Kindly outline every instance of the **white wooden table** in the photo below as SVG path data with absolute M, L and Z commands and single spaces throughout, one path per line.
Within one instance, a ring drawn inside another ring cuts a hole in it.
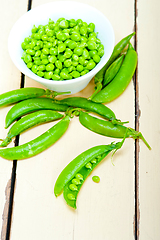
M 109 143 L 115 139 L 107 138 L 94 133 L 81 126 L 77 118 L 73 118 L 67 132 L 59 141 L 47 150 L 37 156 L 23 161 L 13 162 L 0 158 L 0 216 L 1 240 L 53 240 L 98 240 L 160 240 L 160 149 L 159 145 L 160 141 L 160 113 L 159 109 L 160 97 L 160 71 L 159 62 L 160 50 L 159 46 L 160 38 L 159 24 L 160 20 L 159 12 L 160 4 L 158 0 L 147 1 L 143 0 L 125 0 L 121 1 L 115 0 L 110 1 L 98 0 L 80 0 L 95 7 L 108 17 L 114 29 L 116 43 L 135 30 L 136 34 L 132 41 L 138 54 L 138 65 L 136 73 L 125 92 L 116 100 L 108 105 L 122 121 L 129 120 L 129 126 L 141 131 L 153 149 L 149 151 L 142 141 L 135 141 L 131 139 L 127 139 L 122 149 L 115 154 L 112 165 L 110 156 L 97 167 L 92 175 L 99 175 L 101 180 L 99 184 L 95 184 L 89 176 L 79 194 L 77 204 L 77 210 L 70 209 L 63 200 L 63 196 L 56 198 L 53 193 L 54 184 L 60 172 L 72 159 L 85 150 L 95 145 Z M 20 88 L 24 80 L 24 87 L 44 87 L 27 77 L 22 75 L 12 62 L 8 54 L 7 43 L 9 33 L 16 20 L 28 10 L 49 1 L 41 0 L 34 0 L 30 3 L 26 0 L 7 0 L 1 2 L 0 15 L 0 27 L 1 31 L 0 44 L 1 48 L 0 61 L 0 93 L 15 89 Z M 27 131 L 20 135 L 19 144 L 29 141 L 48 129 L 54 123 L 48 123 Z M 10 107 L 0 108 L 0 138 L 4 138 L 8 130 L 4 129 L 4 121 L 6 114 Z M 87 87 L 76 95 L 87 97 L 93 92 L 93 80 Z M 14 146 L 14 141 L 9 146 Z

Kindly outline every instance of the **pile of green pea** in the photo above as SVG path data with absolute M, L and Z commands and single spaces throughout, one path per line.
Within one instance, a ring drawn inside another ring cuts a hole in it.
M 21 45 L 23 50 L 22 57 L 28 68 L 34 73 L 43 78 L 53 80 L 68 80 L 72 79 L 77 78 L 86 74 L 91 70 L 99 63 L 101 59 L 104 54 L 104 46 L 101 41 L 97 36 L 98 33 L 95 32 L 95 23 L 87 23 L 79 19 L 72 19 L 68 20 L 64 18 L 60 18 L 55 22 L 50 18 L 47 25 L 40 25 L 37 27 L 34 25 L 31 30 L 31 36 L 25 38 Z

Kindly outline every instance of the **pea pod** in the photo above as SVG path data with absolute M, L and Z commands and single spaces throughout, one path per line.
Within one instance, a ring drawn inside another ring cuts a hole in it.
M 36 98 L 41 96 L 48 95 L 50 92 L 50 90 L 45 90 L 41 88 L 27 87 L 29 88 L 23 88 L 15 90 L 9 91 L 0 95 L 0 107 L 3 106 L 11 104 L 27 99 L 32 98 Z
M 27 115 L 22 118 L 13 124 L 13 125 L 10 129 L 8 133 L 6 138 L 3 141 L 0 146 L 3 147 L 7 146 L 11 141 L 13 137 L 17 136 L 18 135 L 28 129 L 34 126 L 40 125 L 41 124 L 47 122 L 53 121 L 59 119 L 63 117 L 63 115 L 55 111 L 51 110 L 41 110 L 34 112 Z
M 137 54 L 135 50 L 133 48 L 131 44 L 130 44 L 129 48 L 123 62 L 121 67 L 119 71 L 115 77 L 110 83 L 94 96 L 92 100 L 96 102 L 105 103 L 111 102 L 112 101 L 118 97 L 124 92 L 131 80 L 134 74 L 137 64 Z
M 116 75 L 118 72 L 122 64 L 124 58 L 124 54 L 122 55 L 115 60 L 108 68 L 105 73 L 103 83 L 103 87 L 104 87 L 113 80 Z
M 116 117 L 114 113 L 111 109 L 104 105 L 100 103 L 97 103 L 82 97 L 68 97 L 70 98 L 66 98 L 60 101 L 57 102 L 68 106 L 73 107 L 85 109 L 85 110 L 90 111 L 96 113 L 101 116 L 109 120 L 114 120 L 114 123 L 117 123 Z
M 63 195 L 65 200 L 68 205 L 74 208 L 76 208 L 76 201 L 78 193 L 83 183 L 88 176 L 95 167 L 113 150 L 117 150 L 122 147 L 123 142 L 124 141 L 116 143 L 116 144 L 112 143 L 108 145 L 101 145 L 93 147 L 85 151 L 79 155 L 68 164 L 63 170 L 58 177 L 54 187 L 54 192 L 55 196 L 58 196 L 63 190 Z
M 141 132 L 135 131 L 134 129 L 125 127 L 125 126 L 117 124 L 113 124 L 112 122 L 106 121 L 92 116 L 87 113 L 81 111 L 79 117 L 79 119 L 80 123 L 88 129 L 94 132 L 108 137 L 117 138 L 122 138 L 126 137 L 127 138 L 131 137 L 134 139 L 142 139 L 143 141 L 150 150 L 151 148 L 144 138 Z
M 28 158 L 36 155 L 40 153 L 48 148 L 61 138 L 62 136 L 66 131 L 69 125 L 70 120 L 69 116 L 66 116 L 56 124 L 48 130 L 33 140 L 19 146 L 8 148 L 6 148 L 0 149 L 0 156 L 6 159 L 11 160 L 19 160 Z
M 133 33 L 129 35 L 124 38 L 119 42 L 118 42 L 114 48 L 114 49 L 110 58 L 106 64 L 104 66 L 95 76 L 95 84 L 96 82 L 100 82 L 102 83 L 106 69 L 112 64 L 117 57 L 119 57 L 122 52 L 129 42 L 131 38 L 135 35 L 135 32 L 133 32 Z
M 67 105 L 64 105 L 56 103 L 55 101 L 49 98 L 34 98 L 32 99 L 28 99 L 18 103 L 11 108 L 8 112 L 6 116 L 5 123 L 5 128 L 8 128 L 11 124 L 13 122 L 20 117 L 24 115 L 34 111 L 47 109 L 59 111 L 66 111 L 68 107 Z

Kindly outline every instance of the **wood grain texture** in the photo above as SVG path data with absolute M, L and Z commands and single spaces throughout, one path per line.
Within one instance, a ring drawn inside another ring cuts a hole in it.
M 68 130 L 60 140 L 50 148 L 37 156 L 27 160 L 18 162 L 17 167 L 17 178 L 14 205 L 14 210 L 11 236 L 11 240 L 20 239 L 23 233 L 23 240 L 28 239 L 64 239 L 68 240 L 73 239 L 80 240 L 93 239 L 114 240 L 120 235 L 122 240 L 134 239 L 134 142 L 132 138 L 125 142 L 123 149 L 118 152 L 114 157 L 114 167 L 111 162 L 111 155 L 96 168 L 92 175 L 99 175 L 101 179 L 100 183 L 96 185 L 89 177 L 86 181 L 78 196 L 77 207 L 76 212 L 69 208 L 65 203 L 62 196 L 55 198 L 53 191 L 55 181 L 62 169 L 74 158 L 79 154 L 89 148 L 96 145 L 109 143 L 116 139 L 106 138 L 93 133 L 81 126 L 77 118 L 73 118 Z M 81 1 L 89 4 L 97 8 L 106 15 L 113 25 L 115 33 L 116 42 L 132 32 L 134 28 L 134 1 L 125 1 L 115 8 L 117 1 L 108 2 L 102 1 Z M 134 89 L 132 81 L 126 92 L 117 100 L 109 104 L 110 108 L 115 111 L 118 118 L 130 121 L 130 126 L 134 127 Z M 53 122 L 30 130 L 20 136 L 20 144 L 24 143 L 33 138 L 53 125 Z M 93 92 L 93 80 L 91 83 L 82 91 L 74 95 L 87 97 Z M 27 77 L 25 79 L 25 87 L 30 86 L 43 87 Z M 46 2 L 34 0 L 31 7 L 35 7 Z M 124 9 L 125 13 L 119 12 L 119 8 Z

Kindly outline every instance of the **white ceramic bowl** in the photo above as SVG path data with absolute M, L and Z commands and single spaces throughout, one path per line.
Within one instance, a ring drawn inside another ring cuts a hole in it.
M 63 92 L 70 91 L 71 93 L 75 93 L 80 91 L 86 87 L 90 81 L 95 75 L 105 64 L 111 55 L 114 47 L 114 32 L 112 27 L 109 21 L 100 11 L 89 5 L 77 2 L 67 1 L 55 1 L 37 7 L 25 13 L 14 25 L 10 33 L 8 41 L 8 48 L 10 56 L 12 60 L 16 66 L 21 72 L 29 77 L 34 80 L 40 83 L 47 88 L 59 92 Z M 105 52 L 101 60 L 96 66 L 95 68 L 85 75 L 75 79 L 68 80 L 62 81 L 58 81 L 48 80 L 40 77 L 35 74 L 29 69 L 27 67 L 23 60 L 21 59 L 23 50 L 22 51 L 21 44 L 26 36 L 27 37 L 31 35 L 31 30 L 34 24 L 37 26 L 41 24 L 44 25 L 48 23 L 49 17 L 56 22 L 59 17 L 63 17 L 67 19 L 81 19 L 89 24 L 92 21 L 95 25 L 95 32 L 98 32 L 98 37 L 101 41 L 104 46 L 104 50 Z

